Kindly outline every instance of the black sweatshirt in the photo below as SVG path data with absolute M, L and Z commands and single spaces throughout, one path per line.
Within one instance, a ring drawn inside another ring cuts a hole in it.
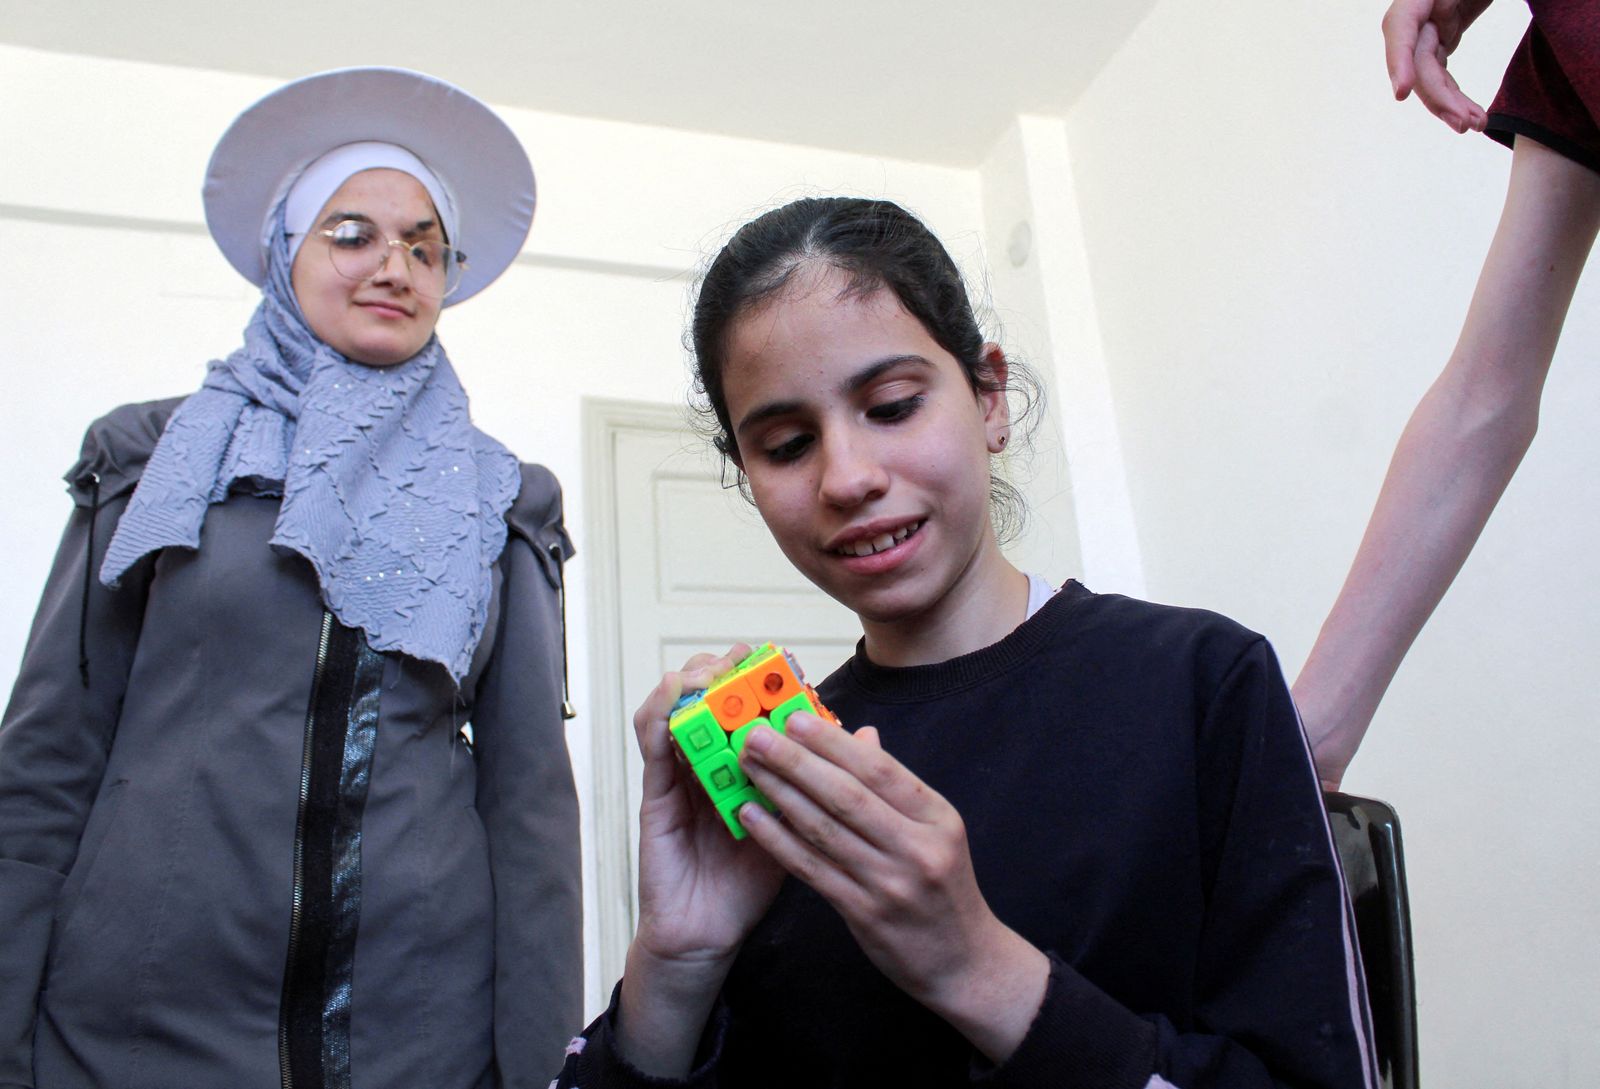
M 869 963 L 834 910 L 812 890 L 792 878 L 742 949 L 701 1045 L 700 1065 L 684 1084 L 645 1078 L 618 1057 L 613 1039 L 614 1005 L 576 1042 L 559 1084 L 594 1089 L 664 1085 L 771 1087 L 1013 1086 L 1046 1089 L 1245 1089 L 1270 1086 L 1365 1088 L 1372 1083 L 1364 996 L 1345 899 L 1311 758 L 1277 662 L 1266 640 L 1213 613 L 1154 605 L 1070 584 L 1000 643 L 937 665 L 892 669 L 873 665 L 862 649 L 818 688 L 847 726 L 877 725 L 884 748 L 950 801 L 964 818 L 978 882 L 995 914 L 1050 956 L 1052 971 L 1044 1003 L 1017 1051 L 998 1069 L 987 1064 L 955 1030 L 900 991 Z

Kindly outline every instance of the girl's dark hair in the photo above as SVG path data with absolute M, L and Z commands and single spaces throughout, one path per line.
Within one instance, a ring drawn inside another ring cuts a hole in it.
M 770 211 L 739 228 L 713 260 L 703 277 L 693 311 L 690 339 L 695 359 L 695 410 L 715 447 L 729 460 L 740 460 L 724 393 L 723 376 L 730 329 L 739 318 L 779 294 L 803 266 L 819 263 L 847 275 L 843 296 L 865 296 L 887 288 L 960 365 L 973 392 L 1021 392 L 1018 431 L 1037 398 L 1037 384 L 1026 368 L 1013 361 L 1008 380 L 1002 385 L 983 360 L 985 339 L 974 313 L 963 278 L 943 245 L 918 218 L 892 202 L 859 198 L 805 198 Z M 1017 489 L 991 472 L 991 508 L 1000 539 L 1011 539 L 1020 530 L 1026 509 Z

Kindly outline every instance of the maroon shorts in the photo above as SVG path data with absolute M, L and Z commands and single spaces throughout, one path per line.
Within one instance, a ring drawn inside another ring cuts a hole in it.
M 1600 172 L 1600 22 L 1600 0 L 1528 0 L 1534 19 L 1511 61 L 1503 83 L 1488 112 L 1487 135 L 1510 147 L 1517 135 L 1524 135 L 1595 171 Z

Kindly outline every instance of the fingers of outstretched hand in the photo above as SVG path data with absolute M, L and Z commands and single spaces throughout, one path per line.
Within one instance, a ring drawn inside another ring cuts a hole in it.
M 1417 93 L 1431 113 L 1460 134 L 1470 130 L 1482 131 L 1486 124 L 1486 113 L 1480 106 L 1464 94 L 1447 69 L 1448 52 L 1441 42 L 1437 28 L 1432 22 L 1424 24 L 1418 36 L 1415 54 L 1416 84 Z
M 1405 99 L 1414 88 L 1416 77 L 1414 56 L 1421 27 L 1427 22 L 1433 6 L 1433 0 L 1394 0 L 1382 19 L 1382 29 L 1385 45 L 1386 64 L 1394 93 L 1397 99 Z

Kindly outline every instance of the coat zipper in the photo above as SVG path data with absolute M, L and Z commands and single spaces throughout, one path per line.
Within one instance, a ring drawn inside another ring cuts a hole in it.
M 316 721 L 316 694 L 320 689 L 326 668 L 334 620 L 332 613 L 325 610 L 323 618 L 314 673 L 311 699 L 306 721 L 296 829 L 294 847 L 292 905 L 288 963 L 293 964 L 301 936 L 303 901 L 304 840 L 311 778 L 313 733 Z M 282 1089 L 293 1089 L 289 1050 L 289 1027 L 286 1018 L 280 1015 L 279 1048 Z

